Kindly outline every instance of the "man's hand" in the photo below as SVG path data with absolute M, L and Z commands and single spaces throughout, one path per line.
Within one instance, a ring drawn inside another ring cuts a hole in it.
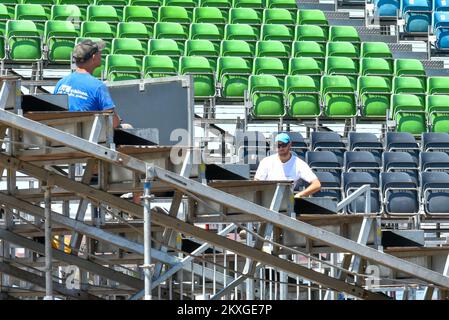
M 298 199 L 302 198 L 302 197 L 301 193 L 296 193 L 294 197 L 294 198 Z

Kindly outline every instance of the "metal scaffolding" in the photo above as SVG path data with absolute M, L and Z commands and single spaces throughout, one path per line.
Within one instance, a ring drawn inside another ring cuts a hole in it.
M 60 299 L 334 299 L 340 297 L 355 299 L 392 299 L 390 291 L 395 288 L 428 288 L 426 299 L 437 289 L 439 298 L 445 298 L 449 289 L 448 262 L 444 259 L 445 268 L 440 270 L 441 264 L 422 264 L 418 250 L 408 258 L 399 257 L 401 251 L 388 253 L 382 249 L 380 240 L 381 216 L 371 213 L 370 186 L 363 186 L 339 203 L 335 215 L 296 215 L 292 203 L 292 191 L 287 182 L 237 181 L 207 182 L 202 175 L 204 164 L 194 164 L 195 153 L 200 151 L 191 143 L 187 146 L 182 166 L 176 168 L 165 163 L 172 148 L 160 146 L 131 147 L 121 148 L 114 145 L 109 115 L 105 113 L 88 113 L 77 119 L 66 112 L 23 113 L 20 106 L 20 79 L 12 77 L 2 77 L 0 97 L 0 131 L 5 148 L 0 152 L 0 165 L 6 172 L 7 189 L 0 191 L 1 214 L 0 297 Z M 365 213 L 351 214 L 340 211 L 361 197 L 365 197 Z M 427 248 L 427 256 L 447 256 L 447 248 Z M 247 240 L 238 239 L 238 229 L 247 230 Z M 216 232 L 206 229 L 203 224 L 219 224 Z M 135 202 L 120 196 L 125 193 L 134 193 Z M 117 176 L 132 176 L 132 181 L 124 179 L 117 184 Z M 72 216 L 66 207 L 70 204 L 77 208 Z M 28 188 L 17 187 L 22 180 L 30 183 Z M 373 276 L 368 271 L 374 267 L 379 272 Z M 97 183 L 91 183 L 94 176 L 98 177 Z M 287 239 L 294 239 L 295 243 L 287 243 Z

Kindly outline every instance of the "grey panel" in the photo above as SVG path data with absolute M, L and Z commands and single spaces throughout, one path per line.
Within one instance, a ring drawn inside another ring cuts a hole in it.
M 183 86 L 184 81 L 179 78 L 176 80 L 169 81 L 166 79 L 158 82 L 153 79 L 145 80 L 143 92 L 140 89 L 140 85 L 139 81 L 119 81 L 111 83 L 107 83 L 118 113 L 124 122 L 131 124 L 135 128 L 155 128 L 159 130 L 159 145 L 173 145 L 178 143 L 178 141 L 171 141 L 170 136 L 173 130 L 180 129 L 189 130 L 189 122 L 193 121 L 190 119 L 188 108 L 192 108 L 189 102 L 189 86 Z

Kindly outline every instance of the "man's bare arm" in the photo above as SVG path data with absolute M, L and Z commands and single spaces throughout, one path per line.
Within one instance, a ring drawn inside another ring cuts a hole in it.
M 317 179 L 311 181 L 308 187 L 295 195 L 296 198 L 305 197 L 313 194 L 321 190 L 321 184 L 319 180 Z

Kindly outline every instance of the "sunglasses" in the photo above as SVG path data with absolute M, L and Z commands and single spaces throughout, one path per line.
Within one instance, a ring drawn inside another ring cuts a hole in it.
M 284 143 L 278 143 L 277 146 L 279 148 L 284 148 L 288 146 L 288 144 Z

